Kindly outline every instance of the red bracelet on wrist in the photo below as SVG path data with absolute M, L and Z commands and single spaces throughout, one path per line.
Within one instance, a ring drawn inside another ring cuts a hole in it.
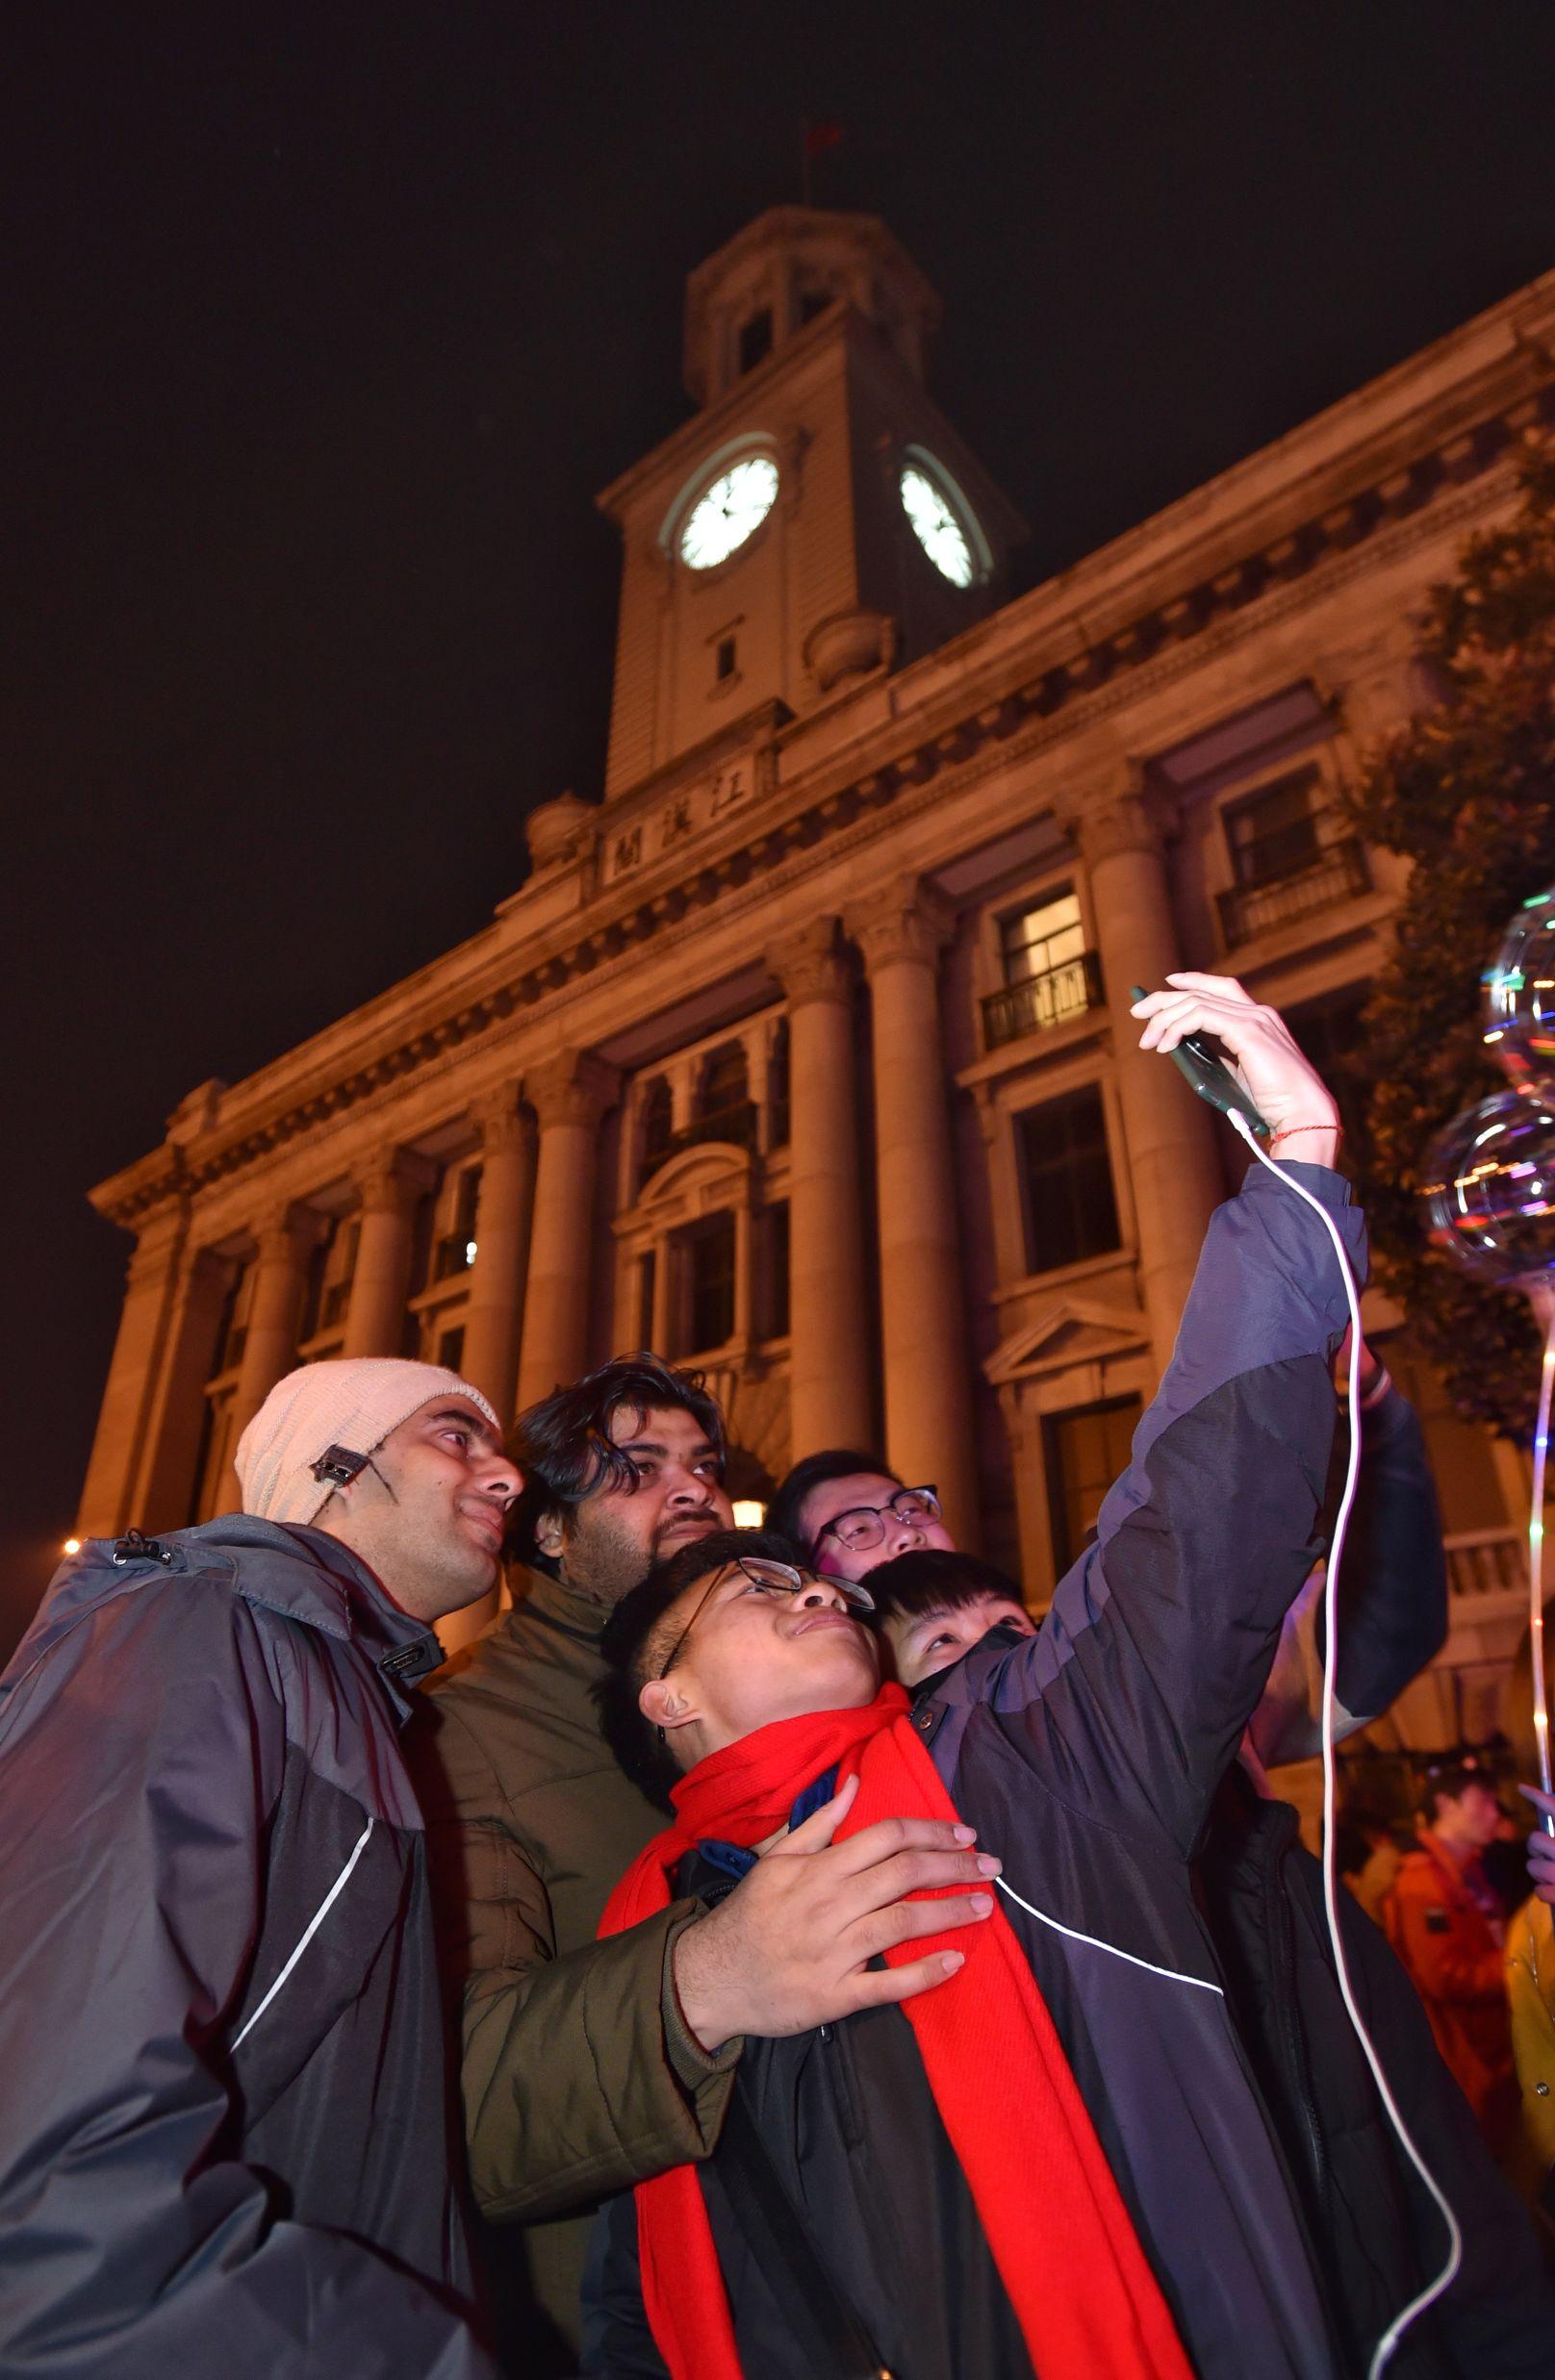
M 1269 1146 L 1271 1150 L 1284 1140 L 1305 1133 L 1315 1132 L 1332 1133 L 1337 1140 L 1342 1136 L 1341 1127 L 1337 1122 L 1332 1124 L 1306 1124 L 1290 1127 L 1284 1127 L 1271 1134 Z

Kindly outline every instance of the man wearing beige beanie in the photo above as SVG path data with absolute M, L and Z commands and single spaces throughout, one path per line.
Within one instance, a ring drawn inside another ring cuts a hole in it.
M 468 2268 L 455 2188 L 421 1816 L 398 1745 L 413 1683 L 441 1659 L 431 1624 L 494 1584 L 507 1508 L 521 1485 L 487 1400 L 450 1373 L 410 1361 L 364 1359 L 307 1366 L 278 1382 L 242 1435 L 236 1457 L 243 1512 L 153 1540 L 92 1541 L 63 1567 L 0 1683 L 0 2367 L 89 2380 L 219 2371 L 226 2380 L 334 2371 L 361 2380 L 485 2380 L 491 2367 L 468 2325 Z

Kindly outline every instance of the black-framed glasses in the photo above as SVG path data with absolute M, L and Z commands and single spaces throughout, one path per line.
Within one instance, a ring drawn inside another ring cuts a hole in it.
M 835 1591 L 861 1612 L 875 1609 L 873 1598 L 859 1583 L 831 1579 L 818 1580 L 813 1574 L 783 1562 L 759 1556 L 737 1556 L 715 1572 L 657 1676 L 660 1682 L 670 1674 L 682 1654 L 685 1643 L 714 1592 L 727 1582 L 730 1570 L 741 1572 L 750 1585 L 765 1596 L 791 1599 L 821 1583 Z
M 892 1518 L 905 1525 L 930 1524 L 939 1520 L 941 1508 L 935 1486 L 930 1485 L 900 1489 L 883 1506 L 854 1506 L 832 1518 L 816 1536 L 812 1550 L 816 1554 L 828 1536 L 835 1537 L 839 1545 L 851 1552 L 868 1551 L 883 1541 L 888 1520 Z

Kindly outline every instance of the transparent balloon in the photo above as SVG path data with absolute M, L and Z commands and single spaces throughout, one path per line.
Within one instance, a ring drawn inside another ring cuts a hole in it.
M 1428 1152 L 1421 1195 L 1432 1243 L 1450 1250 L 1477 1278 L 1509 1285 L 1555 1271 L 1555 1086 L 1553 1082 L 1504 1089 L 1456 1119 L 1440 1133 Z
M 1483 982 L 1483 1006 L 1486 1046 L 1516 1085 L 1537 1088 L 1542 1077 L 1555 1076 L 1555 889 L 1531 897 L 1515 915 Z

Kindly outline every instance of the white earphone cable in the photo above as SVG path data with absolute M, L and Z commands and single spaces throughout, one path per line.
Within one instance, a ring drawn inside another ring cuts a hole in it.
M 1379 2380 L 1410 2324 L 1450 2288 L 1462 2262 L 1462 2234 L 1452 2208 L 1410 2134 L 1354 1997 L 1338 1919 L 1335 1840 L 1336 1787 L 1335 1715 L 1338 1631 L 1338 1583 L 1341 1557 L 1359 1476 L 1362 1431 L 1360 1398 L 1361 1315 L 1357 1288 L 1338 1228 L 1320 1201 L 1262 1151 L 1243 1115 L 1232 1111 L 1229 1120 L 1258 1158 L 1319 1216 L 1338 1255 L 1345 1284 L 1351 1321 L 1348 1391 L 1350 1432 L 1346 1476 L 1326 1569 L 1325 1608 L 1326 1625 L 1321 1712 L 1323 1781 L 1323 1888 L 1325 1912 L 1342 2001 L 1397 2139 L 1441 2214 L 1448 2230 L 1448 2255 L 1439 2274 L 1405 2306 L 1379 2340 L 1368 2368 L 1368 2380 Z

